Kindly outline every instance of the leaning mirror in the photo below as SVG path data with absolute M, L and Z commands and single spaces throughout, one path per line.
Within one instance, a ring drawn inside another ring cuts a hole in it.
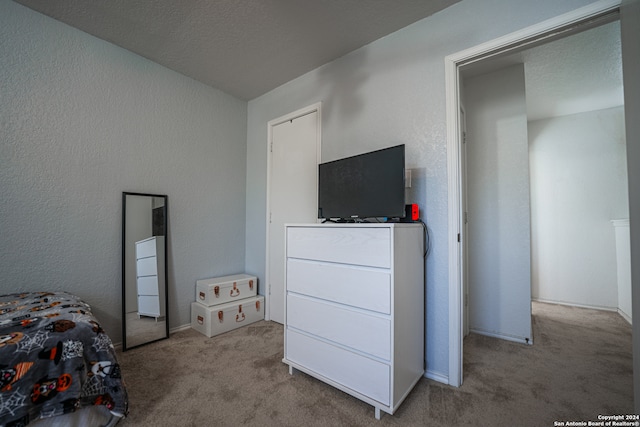
M 123 285 L 122 289 L 123 325 L 123 350 L 126 350 L 169 337 L 167 301 L 167 279 L 166 251 L 167 239 L 167 196 L 150 194 L 123 192 L 123 221 L 122 239 L 123 243 L 122 264 Z

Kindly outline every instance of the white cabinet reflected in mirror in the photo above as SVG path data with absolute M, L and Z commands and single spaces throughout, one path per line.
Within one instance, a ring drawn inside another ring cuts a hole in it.
M 168 338 L 166 245 L 167 241 L 167 196 L 150 194 L 123 192 L 123 199 L 123 312 L 123 351 L 162 339 Z

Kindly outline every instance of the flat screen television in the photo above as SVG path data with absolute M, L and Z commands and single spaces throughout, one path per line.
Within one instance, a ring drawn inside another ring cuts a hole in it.
M 400 218 L 405 216 L 404 180 L 405 176 L 405 145 L 395 146 L 333 161 L 319 164 L 318 217 L 323 219 L 342 220 L 352 220 L 377 217 Z

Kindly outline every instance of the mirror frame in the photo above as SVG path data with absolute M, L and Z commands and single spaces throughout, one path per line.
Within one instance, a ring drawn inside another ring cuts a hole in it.
M 125 351 L 155 342 L 169 338 L 169 316 L 168 293 L 168 278 L 167 255 L 168 227 L 168 196 L 164 195 L 132 192 L 123 192 L 122 195 L 122 289 L 122 350 Z M 164 231 L 164 301 L 161 301 L 165 306 L 164 317 L 165 327 L 163 336 L 140 343 L 131 346 L 127 345 L 127 310 L 126 301 L 127 297 L 126 284 L 127 275 L 126 242 L 127 196 L 139 196 L 157 198 L 162 198 L 164 201 L 164 219 L 163 221 Z

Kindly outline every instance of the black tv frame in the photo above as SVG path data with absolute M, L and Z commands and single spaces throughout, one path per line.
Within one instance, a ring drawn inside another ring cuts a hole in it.
M 370 218 L 403 218 L 405 214 L 405 144 L 395 146 L 368 152 L 324 163 L 318 164 L 318 218 L 329 221 L 344 222 L 353 222 L 360 221 Z

